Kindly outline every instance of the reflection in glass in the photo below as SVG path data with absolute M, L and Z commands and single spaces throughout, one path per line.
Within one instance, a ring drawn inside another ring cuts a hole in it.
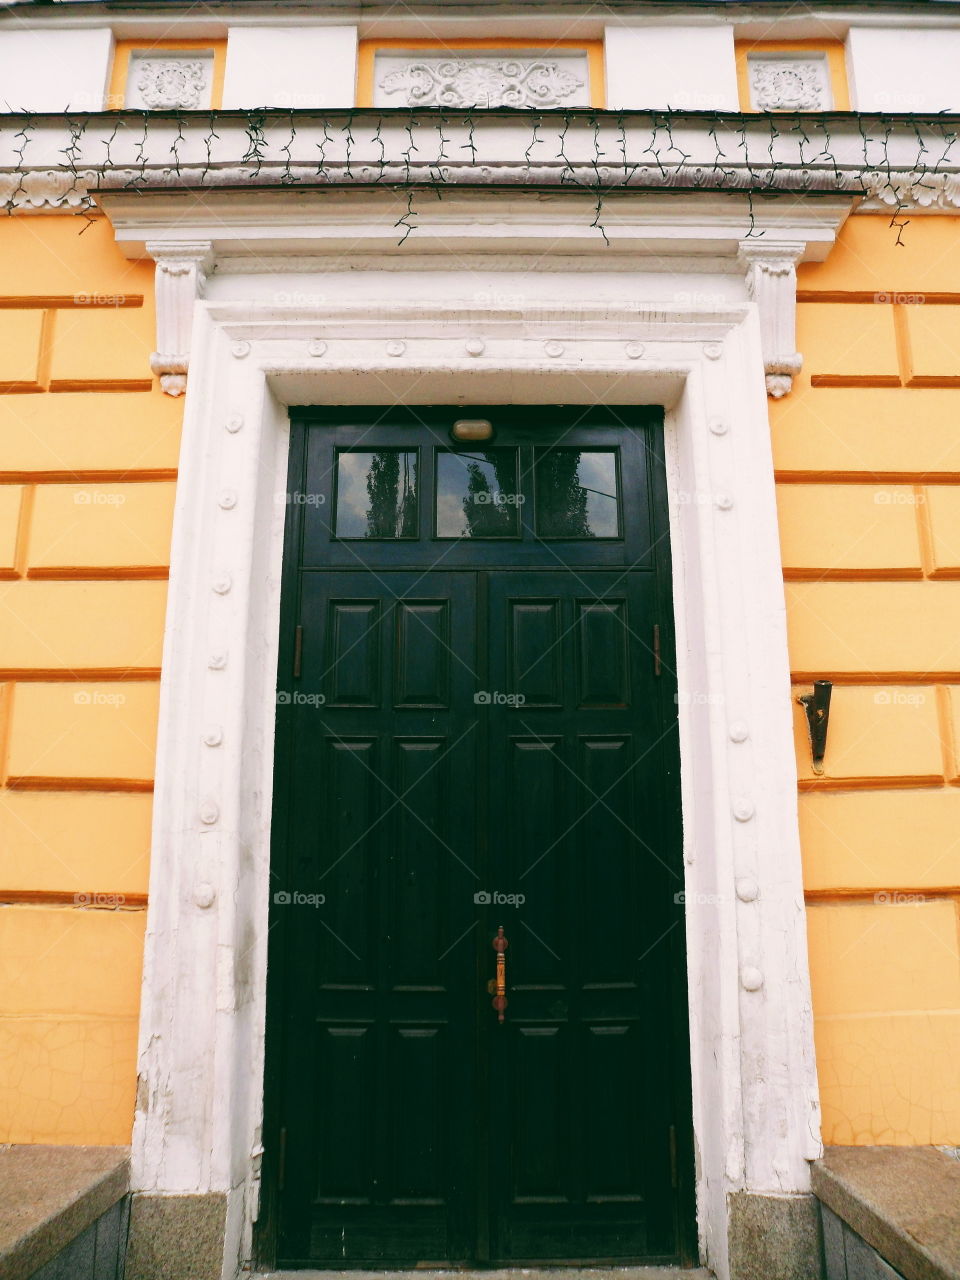
M 341 452 L 338 456 L 336 530 L 337 538 L 366 538 L 370 539 L 413 538 L 417 536 L 417 453 L 413 450 L 385 449 L 366 452 Z
M 618 483 L 615 452 L 569 448 L 537 450 L 535 461 L 537 532 L 541 537 L 590 538 L 617 538 L 620 532 Z
M 511 447 L 463 452 L 437 451 L 437 467 L 436 532 L 440 538 L 480 537 L 517 537 L 519 530 L 519 505 L 522 500 L 517 487 L 517 450 Z

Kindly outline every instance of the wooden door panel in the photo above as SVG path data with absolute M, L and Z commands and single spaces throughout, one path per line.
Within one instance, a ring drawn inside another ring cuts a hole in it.
M 287 1172 L 278 1256 L 288 1266 L 325 1258 L 346 1265 L 447 1260 L 468 1255 L 475 1211 L 471 1189 L 474 1134 L 465 1100 L 474 1096 L 474 1055 L 463 1050 L 474 1034 L 476 973 L 472 949 L 453 945 L 471 924 L 476 861 L 475 814 L 467 794 L 452 799 L 455 778 L 476 773 L 477 746 L 471 717 L 476 622 L 475 591 L 470 575 L 366 574 L 322 575 L 305 571 L 301 583 L 302 653 L 296 700 L 291 698 L 295 831 L 287 843 L 291 885 L 323 895 L 321 905 L 282 917 L 298 1002 L 289 1013 L 291 1027 L 315 1026 L 314 1035 L 292 1034 L 287 1047 Z M 315 1099 L 306 1114 L 299 1106 L 305 1093 Z

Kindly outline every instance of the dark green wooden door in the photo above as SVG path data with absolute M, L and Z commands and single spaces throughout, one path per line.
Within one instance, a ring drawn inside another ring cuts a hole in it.
M 268 1044 L 266 1219 L 277 1265 L 371 1266 L 564 1261 L 690 1261 L 691 1175 L 675 694 L 661 427 L 658 410 L 486 408 L 294 411 L 278 706 Z M 455 445 L 450 425 L 465 416 L 493 421 L 493 441 Z M 498 953 L 491 944 L 503 927 L 506 1008 L 492 1007 Z

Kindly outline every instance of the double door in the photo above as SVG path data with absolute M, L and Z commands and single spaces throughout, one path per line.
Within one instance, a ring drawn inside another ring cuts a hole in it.
M 690 1153 L 675 705 L 659 422 L 654 415 L 630 411 L 488 409 L 494 440 L 462 445 L 451 434 L 458 410 L 295 412 L 278 713 L 268 1056 L 267 1163 L 277 1265 L 397 1266 L 523 1262 L 678 1261 L 689 1257 Z

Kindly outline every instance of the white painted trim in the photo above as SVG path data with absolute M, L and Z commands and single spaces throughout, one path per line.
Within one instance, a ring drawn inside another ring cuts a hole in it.
M 265 999 L 270 806 L 288 403 L 490 402 L 629 402 L 666 404 L 680 688 L 698 695 L 680 707 L 694 1115 L 698 1162 L 698 1218 L 704 1259 L 726 1280 L 727 1194 L 737 1189 L 790 1193 L 808 1188 L 807 1161 L 819 1152 L 817 1096 L 806 958 L 785 626 L 760 332 L 756 310 L 745 298 L 708 305 L 643 305 L 650 283 L 625 271 L 592 282 L 590 297 L 619 289 L 621 299 L 583 303 L 583 276 L 528 276 L 524 301 L 506 307 L 458 294 L 455 274 L 393 275 L 380 300 L 357 299 L 356 275 L 325 277 L 323 304 L 277 307 L 275 277 L 250 276 L 242 299 L 197 302 L 179 481 L 164 653 L 133 1178 L 134 1189 L 164 1193 L 226 1191 L 229 1202 L 226 1278 L 249 1256 L 259 1165 Z M 487 344 L 480 359 L 465 353 L 468 332 Z M 402 336 L 404 356 L 388 356 L 386 343 Z M 560 359 L 544 355 L 551 338 L 564 344 Z

